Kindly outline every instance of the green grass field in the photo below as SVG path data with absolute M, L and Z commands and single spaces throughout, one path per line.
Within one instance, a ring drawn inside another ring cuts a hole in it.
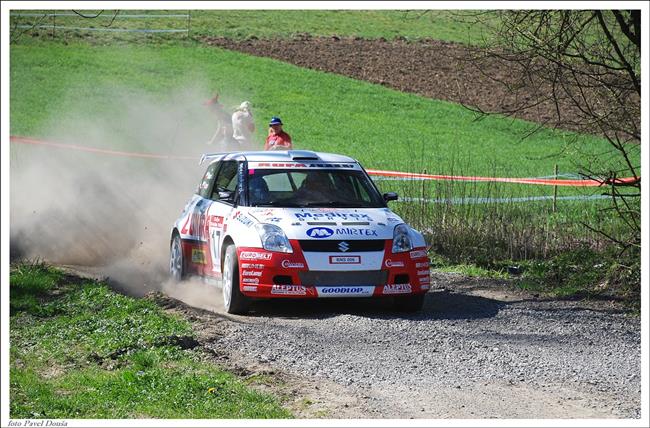
M 180 33 L 158 34 L 152 36 L 135 33 L 113 33 L 109 35 L 99 32 L 64 30 L 54 30 L 54 35 L 71 39 L 79 38 L 97 41 L 144 41 L 158 43 L 174 43 L 188 39 L 188 28 L 190 39 L 207 36 L 243 39 L 251 37 L 265 38 L 290 37 L 300 34 L 309 34 L 313 36 L 332 36 L 394 39 L 399 37 L 413 40 L 427 38 L 470 44 L 479 42 L 483 38 L 482 27 L 472 24 L 476 11 L 466 10 L 430 10 L 426 11 L 386 10 L 259 10 L 252 11 L 240 10 L 182 10 L 121 10 L 114 21 L 115 10 L 106 10 L 96 19 L 86 19 L 79 16 L 42 16 L 49 13 L 71 13 L 71 11 L 36 10 L 32 11 L 12 11 L 16 13 L 43 14 L 39 16 L 12 17 L 12 22 L 21 25 L 63 26 L 81 28 L 109 26 L 118 29 L 165 29 L 184 30 Z M 190 15 L 189 19 L 182 16 L 139 18 L 121 17 L 125 15 Z M 37 30 L 42 35 L 51 37 L 53 30 L 49 28 Z M 79 11 L 86 16 L 96 16 L 100 10 Z
M 172 96 L 181 89 L 189 88 L 206 97 L 217 87 L 236 105 L 236 100 L 249 99 L 253 104 L 258 128 L 257 137 L 261 147 L 266 131 L 266 122 L 271 115 L 280 115 L 294 139 L 296 148 L 343 153 L 358 159 L 368 168 L 420 171 L 426 169 L 429 173 L 526 177 L 551 175 L 557 163 L 561 172 L 577 172 L 579 156 L 609 150 L 608 144 L 599 138 L 549 130 L 540 132 L 526 139 L 520 139 L 533 125 L 524 121 L 492 117 L 477 122 L 473 113 L 459 105 L 403 93 L 336 75 L 304 69 L 280 62 L 207 47 L 138 46 L 129 48 L 78 44 L 43 43 L 36 45 L 15 45 L 11 51 L 11 134 L 43 137 L 53 122 L 69 124 L 70 132 L 84 142 L 83 130 L 72 129 L 75 124 L 87 122 L 106 127 L 124 112 L 124 92 L 140 98 L 149 97 L 151 103 L 160 103 L 161 108 L 174 103 Z M 120 126 L 116 128 L 110 143 L 113 148 L 138 150 L 139 129 Z M 204 117 L 178 118 L 178 126 L 188 128 L 205 127 L 211 119 L 207 111 L 203 111 Z M 201 141 L 177 142 L 175 146 L 158 146 L 180 152 L 189 145 L 205 142 L 213 129 L 208 128 Z M 187 110 L 200 108 L 201 98 L 186 106 Z
M 151 300 L 130 298 L 113 292 L 104 284 L 67 276 L 45 265 L 25 263 L 12 267 L 10 279 L 10 397 L 12 418 L 87 418 L 91 419 L 164 418 L 251 419 L 292 417 L 275 398 L 251 390 L 241 381 L 207 361 L 195 350 L 183 350 L 172 339 L 192 336 L 191 327 L 186 321 L 166 314 Z

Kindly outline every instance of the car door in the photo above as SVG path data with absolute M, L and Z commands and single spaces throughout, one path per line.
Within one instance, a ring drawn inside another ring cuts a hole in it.
M 220 163 L 217 174 L 208 196 L 211 202 L 208 212 L 207 222 L 208 242 L 211 258 L 212 272 L 217 273 L 221 272 L 221 248 L 225 232 L 227 231 L 227 227 L 226 220 L 230 215 L 235 205 L 239 200 L 239 166 L 240 162 L 233 160 L 225 160 Z

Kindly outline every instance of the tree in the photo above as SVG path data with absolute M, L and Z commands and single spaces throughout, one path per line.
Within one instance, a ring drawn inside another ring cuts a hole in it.
M 638 163 L 641 140 L 640 114 L 641 84 L 641 10 L 521 10 L 496 12 L 497 17 L 481 13 L 473 16 L 491 30 L 483 46 L 474 50 L 472 61 L 480 70 L 482 61 L 506 61 L 513 74 L 506 80 L 500 80 L 514 96 L 523 88 L 534 88 L 534 96 L 517 97 L 514 105 L 506 106 L 496 113 L 511 115 L 542 106 L 550 107 L 553 114 L 541 125 L 573 129 L 587 133 L 603 135 L 610 144 L 612 150 L 589 159 L 582 159 L 580 166 L 584 175 L 600 181 L 613 202 L 611 208 L 629 228 L 627 236 L 606 236 L 621 245 L 624 250 L 630 247 L 640 247 L 640 167 Z M 631 177 L 624 182 L 621 177 Z M 613 156 L 618 162 L 610 162 Z

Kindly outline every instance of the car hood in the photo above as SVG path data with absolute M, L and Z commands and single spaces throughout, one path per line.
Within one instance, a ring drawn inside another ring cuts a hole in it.
M 395 225 L 405 222 L 388 208 L 368 208 L 364 209 L 344 208 L 250 208 L 248 215 L 261 223 L 274 224 L 282 228 L 289 239 L 392 239 Z

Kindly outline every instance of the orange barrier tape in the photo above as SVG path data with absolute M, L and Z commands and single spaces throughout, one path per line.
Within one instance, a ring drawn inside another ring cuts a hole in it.
M 613 182 L 590 179 L 577 180 L 573 179 L 522 178 L 479 177 L 471 176 L 462 176 L 438 175 L 381 170 L 367 169 L 369 175 L 389 177 L 431 180 L 462 181 L 487 182 L 498 182 L 539 185 L 558 186 L 589 187 L 594 187 L 612 184 L 631 184 L 641 179 L 632 177 L 617 179 Z M 39 145 L 97 153 L 120 156 L 163 159 L 196 160 L 195 157 L 131 152 L 119 151 L 95 148 L 70 144 L 64 144 L 24 137 L 16 136 L 10 136 L 10 142 L 15 143 Z
M 166 155 L 146 153 L 128 152 L 103 149 L 89 147 L 70 144 L 64 144 L 29 138 L 16 136 L 10 136 L 10 141 L 13 143 L 40 145 L 52 147 L 77 150 L 96 153 L 120 156 L 145 158 L 168 159 L 177 159 L 196 160 L 196 157 Z
M 613 183 L 609 181 L 603 181 L 592 179 L 584 179 L 580 180 L 570 179 L 523 178 L 478 177 L 470 176 L 430 175 L 432 174 L 407 173 L 395 171 L 375 170 L 370 169 L 366 170 L 369 175 L 431 180 L 463 181 L 486 182 L 499 182 L 523 184 L 558 186 L 589 187 L 594 187 L 612 184 L 630 184 L 640 180 L 633 177 L 617 179 Z

